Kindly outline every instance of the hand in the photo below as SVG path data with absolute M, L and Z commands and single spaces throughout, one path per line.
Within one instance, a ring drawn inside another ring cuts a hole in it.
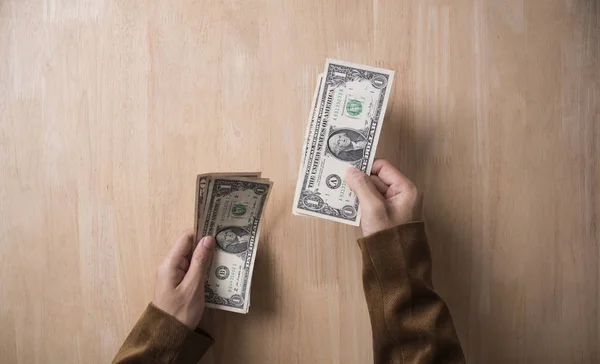
M 420 219 L 420 201 L 416 186 L 389 162 L 384 159 L 376 159 L 373 164 L 371 177 L 353 167 L 347 169 L 345 178 L 350 188 L 357 196 L 360 202 L 361 222 L 364 237 L 388 228 Z
M 212 259 L 215 245 L 214 237 L 203 237 L 194 249 L 193 234 L 189 229 L 179 237 L 170 251 L 158 268 L 156 275 L 154 305 L 172 316 L 192 330 L 195 330 L 200 322 L 204 309 L 204 286 L 206 274 Z

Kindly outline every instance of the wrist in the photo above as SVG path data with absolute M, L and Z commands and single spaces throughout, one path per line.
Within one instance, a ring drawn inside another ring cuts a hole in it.
M 180 310 L 174 308 L 169 305 L 164 303 L 159 300 L 153 300 L 151 303 L 154 307 L 176 320 L 190 329 L 194 331 L 195 327 L 185 316 Z
M 376 226 L 371 227 L 363 226 L 363 237 L 367 237 L 387 230 L 401 226 L 422 222 L 420 219 L 407 219 L 409 220 L 397 221 L 390 221 L 385 224 L 380 224 Z

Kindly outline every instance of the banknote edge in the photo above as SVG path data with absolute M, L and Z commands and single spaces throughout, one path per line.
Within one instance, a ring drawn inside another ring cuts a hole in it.
M 205 302 L 205 307 L 209 308 L 214 309 L 236 313 L 242 314 L 246 314 L 250 311 L 248 310 L 240 309 L 228 306 L 222 306 L 211 303 Z
M 297 181 L 295 191 L 298 190 L 298 185 L 300 176 L 303 170 L 307 160 L 308 154 L 308 143 L 311 138 L 312 133 L 311 131 L 311 127 L 315 122 L 317 120 L 314 120 L 318 105 L 316 105 L 322 84 L 323 76 L 324 74 L 320 73 L 317 79 L 317 84 L 315 92 L 313 94 L 313 98 L 310 111 L 305 133 L 305 138 L 303 144 L 303 151 L 297 176 Z M 296 204 L 296 192 L 295 193 L 293 206 L 297 205 Z

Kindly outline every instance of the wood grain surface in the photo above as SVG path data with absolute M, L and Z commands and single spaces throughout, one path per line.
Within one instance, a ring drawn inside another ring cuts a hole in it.
M 476 0 L 272 1 L 0 0 L 0 363 L 108 363 L 153 295 L 154 269 L 180 231 L 193 225 L 195 174 L 216 171 L 258 171 L 275 181 L 256 261 L 250 315 L 212 312 L 206 320 L 217 341 L 202 363 L 367 363 L 372 361 L 370 325 L 362 290 L 357 238 L 361 230 L 336 223 L 292 216 L 291 207 L 309 105 L 316 78 L 327 56 L 396 70 L 395 84 L 377 154 L 392 161 L 416 182 L 425 195 L 425 218 L 434 261 L 434 283 L 451 308 L 466 355 L 471 363 L 600 363 L 600 191 L 600 3 L 594 0 Z

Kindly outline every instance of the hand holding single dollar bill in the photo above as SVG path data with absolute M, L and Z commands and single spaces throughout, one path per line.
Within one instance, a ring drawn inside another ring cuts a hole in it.
M 206 174 L 197 176 L 195 226 L 196 241 L 206 235 L 215 237 L 216 247 L 205 285 L 205 306 L 239 313 L 247 313 L 250 305 L 250 288 L 257 246 L 259 242 L 261 219 L 272 185 L 271 181 L 260 178 L 260 173 L 240 173 L 238 174 Z
M 349 188 L 343 178 L 346 168 L 353 166 L 368 174 L 370 173 L 391 89 L 394 73 L 388 70 L 328 59 L 323 74 L 319 75 L 306 130 L 303 152 L 293 205 L 293 213 L 297 215 L 310 215 L 352 225 L 359 225 L 360 221 L 359 202 L 356 196 Z

